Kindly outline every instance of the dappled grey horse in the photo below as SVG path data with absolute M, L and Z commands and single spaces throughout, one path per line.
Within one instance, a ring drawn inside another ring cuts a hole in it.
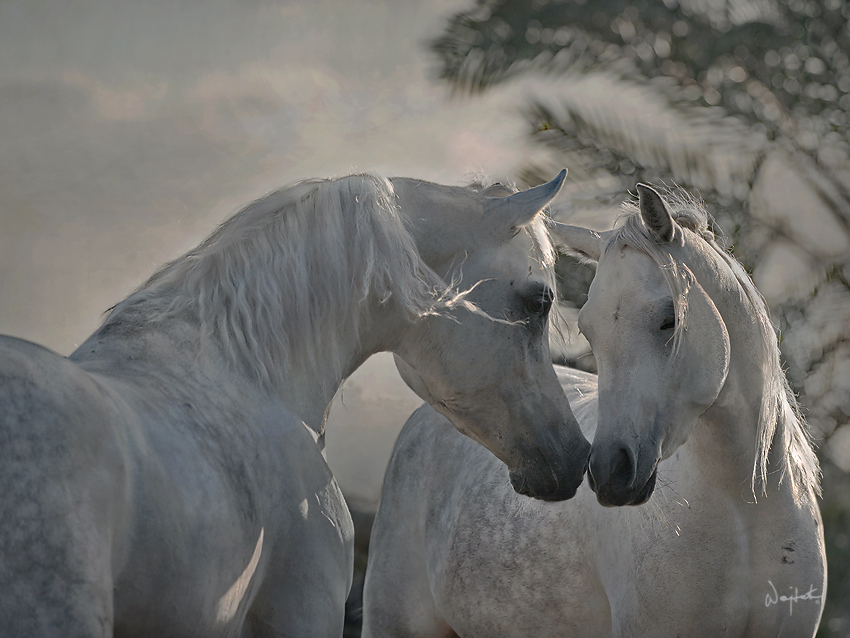
M 386 180 L 364 175 L 306 182 L 262 198 L 228 220 L 203 243 L 167 266 L 111 311 L 103 325 L 68 358 L 16 338 L 0 338 L 0 634 L 14 637 L 173 636 L 338 636 L 342 630 L 344 602 L 352 579 L 352 523 L 342 496 L 321 454 L 324 416 L 338 385 L 372 353 L 394 351 L 407 383 L 463 431 L 505 461 L 517 490 L 551 501 L 572 497 L 581 481 L 589 450 L 549 364 L 547 315 L 552 301 L 553 251 L 540 211 L 560 191 L 564 171 L 553 182 L 521 193 L 443 186 L 407 179 Z
M 570 250 L 599 264 L 578 322 L 597 356 L 598 376 L 558 366 L 557 374 L 586 435 L 593 440 L 588 482 L 571 502 L 540 503 L 512 492 L 504 469 L 493 456 L 458 435 L 443 418 L 426 405 L 413 414 L 401 433 L 386 473 L 380 506 L 372 533 L 364 599 L 364 637 L 456 636 L 717 637 L 813 636 L 820 620 L 826 577 L 823 529 L 817 501 L 819 470 L 805 426 L 781 368 L 777 340 L 764 302 L 742 266 L 716 243 L 702 207 L 679 194 L 673 197 L 672 212 L 655 190 L 639 184 L 640 208 L 628 208 L 624 225 L 604 234 L 557 223 L 555 230 Z

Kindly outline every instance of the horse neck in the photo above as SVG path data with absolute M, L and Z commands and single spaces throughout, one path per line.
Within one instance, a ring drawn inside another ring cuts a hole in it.
M 800 508 L 813 507 L 815 483 L 808 485 L 796 482 L 796 470 L 789 467 L 790 458 L 786 435 L 792 432 L 791 416 L 783 410 L 787 405 L 781 405 L 767 455 L 767 474 L 764 483 L 757 473 L 761 401 L 765 371 L 758 359 L 749 359 L 748 355 L 759 351 L 741 347 L 745 344 L 754 345 L 750 341 L 754 327 L 742 324 L 730 330 L 732 353 L 729 373 L 723 389 L 714 404 L 703 414 L 689 438 L 681 461 L 691 479 L 705 498 L 714 503 L 720 494 L 726 507 L 734 508 L 749 533 L 762 536 L 778 530 L 795 528 Z
M 311 365 L 296 361 L 286 369 L 281 377 L 284 382 L 278 390 L 283 401 L 304 423 L 318 434 L 322 433 L 325 417 L 332 401 L 343 381 L 373 354 L 394 349 L 410 321 L 392 300 L 381 304 L 370 298 L 369 303 L 365 304 L 358 325 L 358 334 L 338 344 L 334 359 L 338 364 L 331 366 Z
M 757 438 L 761 406 L 762 386 L 761 373 L 742 353 L 747 351 L 736 347 L 743 340 L 734 338 L 730 330 L 731 353 L 729 370 L 724 386 L 715 402 L 700 418 L 688 440 L 689 448 L 695 452 L 694 458 L 704 471 L 717 475 L 718 481 L 728 484 L 732 490 L 749 491 L 756 458 Z
M 142 305 L 126 309 L 112 317 L 69 357 L 89 371 L 158 385 L 163 394 L 178 397 L 183 393 L 211 390 L 206 394 L 223 404 L 231 400 L 244 401 L 249 394 L 252 400 L 282 405 L 318 434 L 322 432 L 326 412 L 341 383 L 373 353 L 394 348 L 410 321 L 391 299 L 382 304 L 370 298 L 361 305 L 357 333 L 343 340 L 319 333 L 317 341 L 336 345 L 334 353 L 323 350 L 320 357 L 310 362 L 292 358 L 269 383 L 262 383 L 248 367 L 233 360 L 215 335 L 203 336 L 196 317 L 189 312 L 179 313 L 153 322 L 149 321 L 150 311 Z M 334 330 L 334 326 L 325 326 L 325 333 Z M 332 359 L 335 365 L 324 365 Z
M 763 335 L 744 292 L 731 273 L 726 272 L 719 282 L 700 279 L 700 283 L 715 303 L 728 332 L 730 341 L 730 357 L 729 370 L 723 388 L 714 403 L 701 417 L 689 440 L 698 463 L 704 471 L 715 475 L 718 484 L 727 484 L 737 497 L 743 495 L 746 500 L 753 501 L 753 474 L 756 464 L 762 405 L 765 392 L 772 384 L 766 384 L 766 375 L 773 374 Z M 790 427 L 781 408 L 776 417 L 776 427 L 768 459 L 769 489 L 779 487 L 778 477 L 785 452 L 784 443 L 785 428 Z M 757 480 L 755 490 L 761 491 Z M 707 270 L 717 274 L 717 268 Z M 771 397 L 778 402 L 781 397 Z

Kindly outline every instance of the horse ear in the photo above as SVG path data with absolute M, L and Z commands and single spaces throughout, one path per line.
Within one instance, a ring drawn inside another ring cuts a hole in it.
M 666 243 L 672 241 L 674 234 L 674 221 L 667 207 L 659 193 L 650 186 L 640 183 L 636 186 L 639 197 L 639 207 L 641 216 L 645 224 L 661 242 Z
M 499 216 L 506 227 L 511 228 L 521 227 L 531 223 L 537 214 L 557 196 L 563 186 L 567 173 L 567 169 L 563 169 L 553 180 L 547 183 L 509 196 L 490 199 L 489 212 Z
M 600 258 L 604 238 L 598 232 L 588 229 L 552 221 L 549 226 L 554 242 L 567 253 L 589 261 L 598 262 Z

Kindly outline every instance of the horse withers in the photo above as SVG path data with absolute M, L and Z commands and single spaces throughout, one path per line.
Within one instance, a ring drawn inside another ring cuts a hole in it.
M 606 234 L 556 223 L 554 230 L 570 251 L 599 264 L 578 322 L 597 356 L 598 376 L 558 366 L 557 374 L 584 431 L 593 442 L 588 482 L 571 502 L 543 503 L 519 496 L 510 489 L 504 469 L 458 434 L 427 405 L 416 412 L 402 430 L 388 468 L 371 540 L 364 596 L 364 636 L 541 636 L 625 637 L 659 636 L 814 636 L 820 619 L 826 579 L 823 531 L 817 501 L 819 470 L 805 426 L 781 368 L 777 340 L 764 302 L 742 266 L 716 243 L 702 206 L 679 193 L 671 193 L 671 206 L 652 188 L 640 185 L 638 207 L 627 207 L 625 223 Z
M 413 389 L 508 465 L 517 489 L 541 499 L 564 499 L 576 493 L 590 452 L 549 364 L 547 316 L 552 297 L 553 251 L 541 212 L 562 186 L 564 173 L 548 184 L 516 194 L 362 175 L 306 182 L 260 199 L 228 220 L 203 243 L 164 268 L 110 312 L 103 325 L 68 358 L 15 338 L 0 341 L 0 636 L 176 636 L 338 636 L 342 631 L 345 601 L 352 578 L 352 523 L 346 505 L 321 453 L 325 412 L 342 380 L 374 352 L 392 350 Z

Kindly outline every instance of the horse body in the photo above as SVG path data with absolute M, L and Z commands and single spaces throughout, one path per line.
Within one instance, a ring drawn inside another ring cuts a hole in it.
M 490 318 L 523 304 L 530 284 L 536 295 L 549 267 L 532 257 L 537 240 L 524 231 L 511 240 L 512 225 L 539 224 L 536 214 L 559 187 L 563 176 L 532 202 L 520 200 L 502 235 L 484 224 L 478 242 L 445 253 L 501 253 L 500 271 L 476 259 L 466 261 L 464 286 L 488 279 L 465 297 L 410 250 L 394 264 L 384 254 L 414 240 L 404 232 L 360 226 L 390 224 L 375 217 L 395 212 L 387 182 L 357 176 L 334 182 L 312 183 L 259 201 L 223 225 L 205 244 L 169 265 L 113 310 L 103 325 L 67 359 L 35 345 L 8 337 L 0 340 L 0 501 L 4 523 L 0 539 L 0 634 L 12 636 L 332 636 L 341 633 L 345 601 L 352 578 L 353 528 L 348 509 L 321 453 L 323 415 L 340 382 L 374 351 L 391 350 L 404 358 L 410 375 L 450 417 L 449 398 L 466 407 L 457 420 L 490 446 L 505 445 L 509 430 L 495 438 L 475 420 L 476 399 L 493 391 L 464 378 L 454 367 L 467 331 L 503 339 L 506 346 L 494 359 L 480 358 L 476 365 L 519 364 L 545 345 L 545 315 L 538 314 L 533 326 Z M 574 493 L 589 449 L 570 449 L 570 412 L 537 390 L 525 407 L 525 423 L 538 406 L 545 416 L 500 450 L 520 473 L 526 456 L 512 444 L 541 435 L 549 442 L 552 464 Z M 482 226 L 468 214 L 493 198 L 457 188 L 454 211 L 461 225 Z M 412 229 L 418 219 L 431 219 L 433 211 L 419 208 L 404 212 Z M 322 272 L 329 245 L 338 250 L 335 273 Z M 461 277 L 451 266 L 432 260 L 450 282 Z M 528 482 L 549 498 L 560 496 L 532 477 Z M 452 349 L 441 353 L 437 345 L 445 341 Z M 495 374 L 492 383 L 511 383 Z
M 679 227 L 685 242 L 670 250 L 692 275 L 680 355 L 674 355 L 668 315 L 675 312 L 662 270 L 622 236 L 567 238 L 577 250 L 603 241 L 604 248 L 581 250 L 600 262 L 580 325 L 598 354 L 600 377 L 559 367 L 557 374 L 586 436 L 594 441 L 590 469 L 594 476 L 568 503 L 538 503 L 510 491 L 504 470 L 457 434 L 426 405 L 403 428 L 387 472 L 371 543 L 364 601 L 364 636 L 527 636 L 813 636 L 819 623 L 826 571 L 822 524 L 816 501 L 815 459 L 783 384 L 768 382 L 782 372 L 761 331 L 766 313 L 728 259 Z M 769 431 L 763 480 L 759 473 L 765 387 L 775 392 L 774 430 Z M 670 396 L 650 385 L 681 361 L 691 361 L 697 368 L 675 370 L 683 381 Z M 681 415 L 674 424 L 687 432 L 656 432 L 667 410 Z M 654 357 L 651 347 L 661 352 L 663 366 L 643 365 L 642 357 Z M 637 507 L 599 507 L 598 500 L 619 503 L 646 503 Z M 648 385 L 652 394 L 641 398 L 641 388 Z M 606 444 L 617 451 L 605 460 Z M 653 343 L 659 325 L 666 331 Z M 686 410 L 698 413 L 691 424 Z M 603 459 L 594 465 L 597 446 Z M 693 343 L 710 336 L 714 343 Z M 622 368 L 624 376 L 610 380 Z M 615 474 L 632 474 L 628 481 Z
M 754 503 L 747 482 L 730 481 L 718 459 L 728 460 L 709 424 L 700 423 L 686 443 L 662 464 L 662 485 L 651 502 L 635 508 L 600 508 L 590 487 L 585 483 L 571 501 L 547 504 L 520 497 L 511 490 L 505 469 L 490 456 L 459 435 L 429 406 L 421 407 L 401 432 L 387 475 L 372 538 L 364 604 L 364 636 L 446 636 L 450 629 L 460 636 L 710 636 L 813 636 L 822 609 L 817 598 L 793 603 L 779 601 L 780 596 L 806 595 L 823 596 L 825 581 L 821 521 L 813 493 L 804 494 L 798 503 L 787 489 L 777 489 L 778 476 L 773 475 L 767 494 Z M 560 367 L 558 375 L 587 437 L 591 439 L 597 416 L 596 376 Z
M 333 634 L 342 623 L 342 605 L 351 583 L 353 528 L 344 500 L 309 430 L 280 402 L 263 395 L 248 379 L 235 380 L 222 359 L 217 366 L 187 358 L 161 333 L 129 363 L 109 350 L 111 338 L 95 335 L 68 360 L 30 344 L 5 338 L 3 360 L 8 366 L 4 389 L 22 400 L 2 402 L 29 410 L 15 419 L 21 426 L 5 431 L 19 467 L 4 474 L 6 517 L 30 537 L 24 548 L 11 537 L 17 552 L 1 572 L 4 597 L 0 609 L 7 635 L 110 635 L 123 636 L 230 636 L 275 634 L 272 628 L 302 635 Z M 242 631 L 250 608 L 261 624 L 252 635 Z M 169 361 L 167 366 L 150 367 L 150 359 Z M 37 373 L 21 373 L 35 364 Z M 84 352 L 97 339 L 95 352 Z M 6 423 L 16 416 L 6 409 Z

